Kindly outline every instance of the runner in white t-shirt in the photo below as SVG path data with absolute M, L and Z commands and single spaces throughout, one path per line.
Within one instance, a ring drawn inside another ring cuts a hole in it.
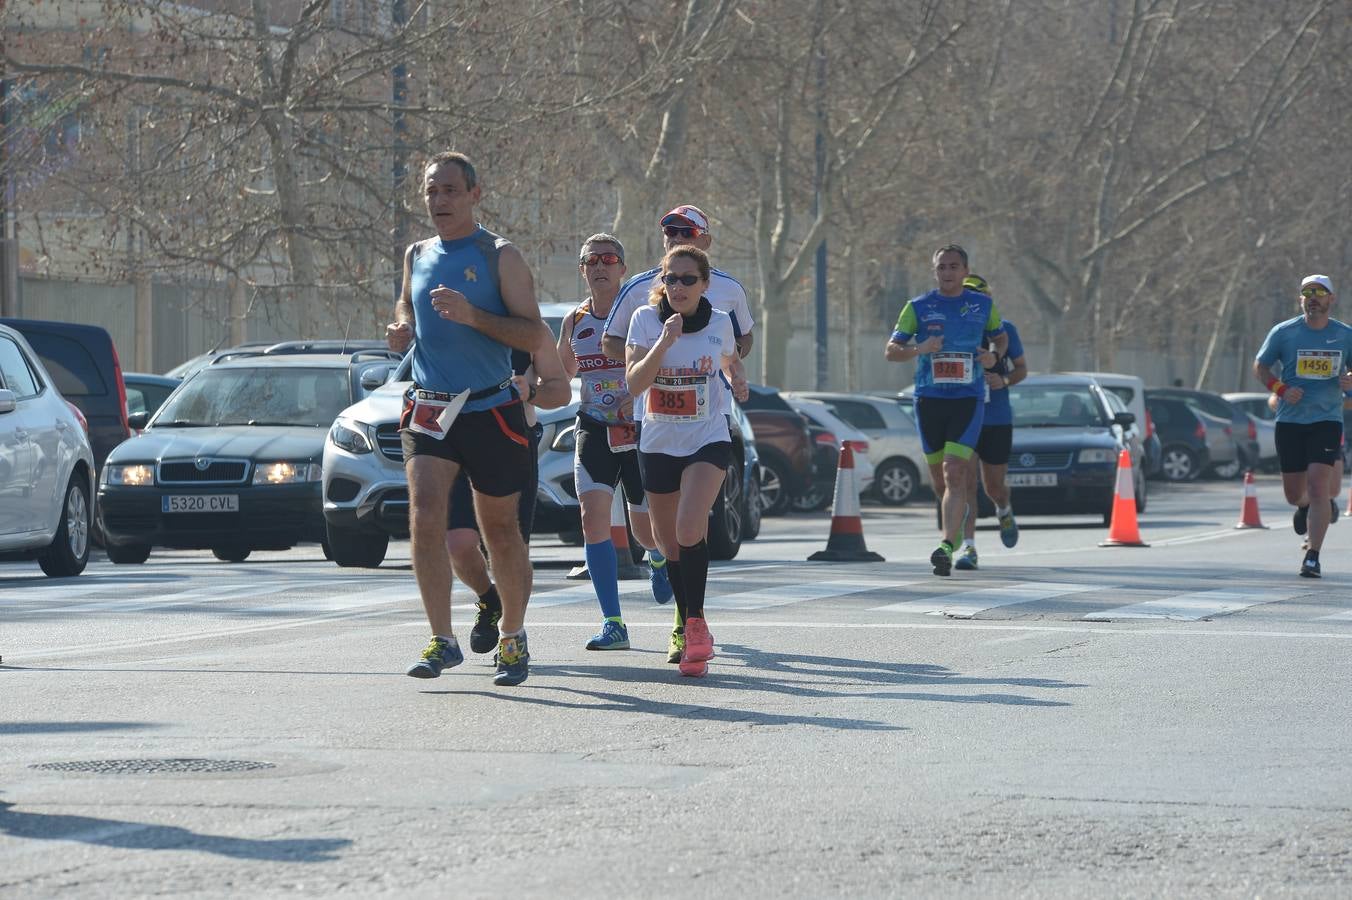
M 704 617 L 704 599 L 710 556 L 706 539 L 709 514 L 726 474 L 732 447 L 727 419 L 733 397 L 745 400 L 748 389 L 730 314 L 715 309 L 705 295 L 710 283 L 711 268 L 706 254 L 698 248 L 686 246 L 669 250 L 662 262 L 649 304 L 633 312 L 626 343 L 626 381 L 632 394 L 646 392 L 639 444 L 639 458 L 655 536 L 666 557 L 678 611 L 678 624 L 671 641 L 683 675 L 703 676 L 713 655 L 713 640 Z
M 659 273 L 659 268 L 652 268 L 629 279 L 622 288 L 606 319 L 604 330 L 603 349 L 607 356 L 617 360 L 625 360 L 625 342 L 633 313 L 648 303 L 651 291 Z M 711 269 L 708 288 L 704 295 L 715 308 L 731 315 L 739 355 L 744 359 L 752 348 L 754 323 L 744 289 L 735 277 L 716 269 Z M 679 246 L 693 246 L 707 253 L 712 242 L 707 216 L 698 208 L 688 204 L 681 204 L 660 219 L 665 253 Z

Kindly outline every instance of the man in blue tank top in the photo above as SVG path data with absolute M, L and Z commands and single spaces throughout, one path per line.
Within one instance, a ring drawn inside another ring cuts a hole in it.
M 533 579 L 528 553 L 517 523 L 518 494 L 537 489 L 532 477 L 531 447 L 521 398 L 512 384 L 511 349 L 534 351 L 540 343 L 542 324 L 530 271 L 518 248 L 479 225 L 474 212 L 482 194 L 472 162 L 461 153 L 445 152 L 433 157 L 424 168 L 424 199 L 437 236 L 410 245 L 405 254 L 402 289 L 386 336 L 391 347 L 403 347 L 414 336 L 413 380 L 400 423 L 408 486 L 413 569 L 433 636 L 421 659 L 407 670 L 410 676 L 431 678 L 464 660 L 451 624 L 451 565 L 445 541 L 450 490 L 461 469 L 468 473 L 474 494 L 480 529 L 491 558 L 502 606 L 495 684 L 514 685 L 526 680 L 529 663 L 523 615 Z

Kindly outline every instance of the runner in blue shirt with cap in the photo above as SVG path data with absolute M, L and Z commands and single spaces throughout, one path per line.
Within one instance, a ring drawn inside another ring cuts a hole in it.
M 1342 439 L 1344 390 L 1352 389 L 1352 375 L 1348 371 L 1352 353 L 1352 328 L 1330 316 L 1335 297 L 1330 279 L 1323 275 L 1309 275 L 1301 281 L 1300 292 L 1302 315 L 1278 324 L 1268 334 L 1254 361 L 1254 375 L 1279 398 L 1275 436 L 1285 496 L 1297 508 L 1292 525 L 1297 534 L 1309 533 L 1309 546 L 1298 573 L 1304 577 L 1321 577 L 1319 554 L 1330 519 L 1329 488 L 1332 468 L 1339 454 Z M 1278 379 L 1272 368 L 1280 362 L 1283 378 Z

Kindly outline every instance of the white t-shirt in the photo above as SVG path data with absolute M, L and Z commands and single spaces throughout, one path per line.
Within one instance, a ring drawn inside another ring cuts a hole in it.
M 706 327 L 695 333 L 683 334 L 665 351 L 654 384 L 644 393 L 643 414 L 639 448 L 641 452 L 688 456 L 707 444 L 731 440 L 727 419 L 731 409 L 731 392 L 721 373 L 723 356 L 736 354 L 735 337 L 730 314 L 714 309 Z M 659 341 L 664 327 L 658 309 L 647 304 L 633 313 L 626 344 L 648 350 Z
M 711 270 L 709 286 L 704 295 L 715 309 L 731 315 L 735 336 L 749 334 L 755 327 L 743 287 L 734 277 L 715 268 Z M 649 304 L 649 296 L 654 280 L 660 273 L 659 267 L 634 276 L 621 289 L 606 320 L 604 331 L 605 335 L 626 338 L 634 311 Z

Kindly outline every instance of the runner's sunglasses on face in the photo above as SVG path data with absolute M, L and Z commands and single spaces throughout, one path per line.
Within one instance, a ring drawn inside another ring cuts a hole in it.
M 668 237 L 686 239 L 691 239 L 699 237 L 701 233 L 701 229 L 691 226 L 684 226 L 668 225 L 663 227 L 663 233 Z
M 1303 288 L 1300 292 L 1301 296 L 1307 299 L 1329 295 L 1329 291 L 1321 286 L 1314 285 Z
M 699 276 L 694 274 L 676 275 L 677 274 L 666 273 L 661 276 L 661 282 L 669 287 L 678 283 L 687 286 L 692 286 L 700 280 Z
M 600 264 L 609 265 L 615 265 L 621 263 L 622 259 L 617 253 L 611 252 L 605 252 L 603 253 L 593 253 L 581 258 L 581 262 L 588 267 Z

